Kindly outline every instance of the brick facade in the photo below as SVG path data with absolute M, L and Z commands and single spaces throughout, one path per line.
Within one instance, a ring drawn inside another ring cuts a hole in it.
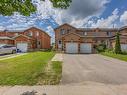
M 0 41 L 0 44 L 8 44 L 15 45 L 15 47 L 17 43 L 28 43 L 28 49 L 50 49 L 50 41 L 51 37 L 44 31 L 40 29 L 33 27 L 32 27 L 28 29 L 23 31 L 15 31 L 17 32 L 13 31 L 9 31 L 5 30 L 6 31 L 0 31 L 0 39 L 1 37 Z M 5 38 L 8 37 L 8 39 Z
M 108 48 L 113 48 L 114 46 L 115 39 L 114 41 L 113 37 L 115 37 L 116 32 L 120 29 L 116 28 L 76 28 L 68 24 L 64 24 L 60 26 L 54 30 L 55 32 L 55 44 L 56 50 L 61 50 L 66 51 L 66 43 L 69 42 L 77 43 L 78 45 L 78 52 L 80 52 L 80 44 L 83 43 L 90 43 L 92 46 L 92 53 L 94 53 L 97 51 L 94 49 L 94 45 L 95 46 L 101 43 L 105 42 Z M 127 29 L 126 30 L 124 29 L 120 31 L 121 35 L 126 35 L 123 39 L 123 37 L 121 37 L 121 43 L 127 44 Z M 63 46 L 59 47 L 59 41 L 61 41 L 62 45 Z

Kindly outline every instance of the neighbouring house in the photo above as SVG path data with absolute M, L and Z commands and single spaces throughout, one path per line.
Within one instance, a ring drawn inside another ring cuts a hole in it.
M 122 50 L 127 50 L 127 27 L 119 28 L 121 29 L 117 28 L 76 28 L 66 23 L 60 26 L 55 29 L 54 28 L 55 34 L 55 46 L 56 50 L 64 51 L 66 53 L 96 53 L 95 45 L 96 47 L 98 44 L 105 43 L 108 48 L 114 48 L 115 42 L 115 36 L 117 31 L 119 31 L 121 33 L 120 38 L 121 42 L 121 46 Z
M 22 30 L 18 31 L 20 30 L 15 31 L 17 30 L 10 31 L 12 30 L 8 30 L 0 31 L 0 46 L 3 45 L 14 45 L 20 50 L 23 52 L 26 52 L 30 50 L 41 49 L 50 49 L 50 39 L 51 37 L 44 31 L 40 29 L 35 27 L 31 27 L 31 28 L 24 30 Z

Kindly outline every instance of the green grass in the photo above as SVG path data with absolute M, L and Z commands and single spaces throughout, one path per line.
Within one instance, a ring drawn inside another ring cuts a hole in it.
M 47 66 L 51 59 L 55 54 L 56 53 L 50 52 L 31 52 L 33 53 L 29 53 L 25 55 L 9 59 L 3 60 L 0 61 L 0 85 L 30 85 L 43 84 L 43 82 L 46 76 L 47 72 L 46 70 Z M 51 69 L 53 73 L 54 71 L 56 75 L 58 74 L 57 69 L 62 69 L 61 67 L 56 69 L 56 68 L 51 68 L 52 66 L 50 66 L 49 70 Z M 55 63 L 53 62 L 53 67 L 57 64 L 62 65 L 58 63 L 61 63 L 59 62 L 55 62 Z M 52 78 L 52 74 L 49 74 L 49 79 Z M 41 84 L 40 81 L 40 80 L 43 80 Z
M 121 54 L 117 54 L 110 52 L 104 52 L 100 54 L 103 54 L 101 55 L 107 56 L 121 60 L 126 61 L 127 61 L 127 55 Z

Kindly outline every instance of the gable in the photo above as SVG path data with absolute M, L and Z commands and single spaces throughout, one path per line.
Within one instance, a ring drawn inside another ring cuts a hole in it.
M 74 33 L 70 33 L 64 36 L 63 37 L 64 40 L 67 41 L 79 41 L 80 40 L 80 36 L 78 34 Z
M 61 25 L 55 29 L 54 30 L 56 31 L 62 29 L 67 29 L 76 30 L 76 28 L 66 23 L 62 25 Z
M 27 36 L 23 35 L 19 35 L 13 38 L 16 40 L 25 41 L 26 41 L 30 39 L 32 39 Z
M 28 29 L 23 32 L 27 35 L 30 31 L 31 33 L 32 31 L 33 35 L 36 35 L 37 32 L 39 32 L 39 34 L 45 34 L 49 37 L 51 37 L 47 34 L 49 33 L 47 33 L 41 29 L 34 27 L 32 27 Z

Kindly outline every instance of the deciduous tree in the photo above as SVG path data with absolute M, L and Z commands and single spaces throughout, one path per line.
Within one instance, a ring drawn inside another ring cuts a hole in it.
M 25 16 L 29 16 L 30 14 L 35 12 L 37 10 L 36 7 L 32 2 L 32 0 L 0 0 L 0 14 L 5 15 L 3 16 L 8 16 L 13 14 L 14 12 L 18 12 L 23 15 Z M 50 0 L 55 8 L 60 8 L 64 9 L 68 8 L 72 0 Z M 47 1 L 45 0 L 40 0 L 43 1 Z

